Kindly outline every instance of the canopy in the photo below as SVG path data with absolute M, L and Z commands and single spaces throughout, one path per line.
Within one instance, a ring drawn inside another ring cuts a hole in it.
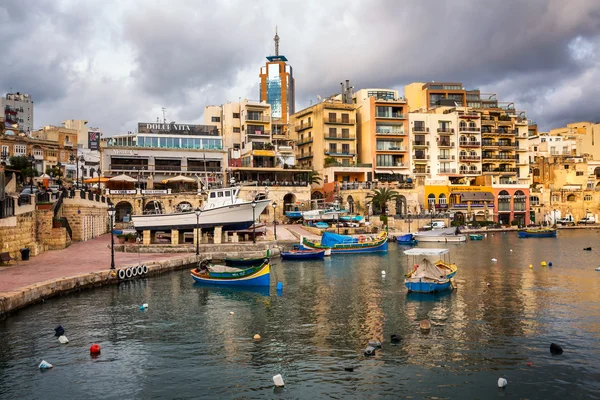
M 109 181 L 110 179 L 106 177 L 99 177 L 101 178 L 95 177 L 97 178 L 88 178 L 84 179 L 84 183 L 98 183 L 99 180 L 101 183 L 105 183 Z
M 470 201 L 490 201 L 490 202 L 494 201 L 494 196 L 492 193 L 488 192 L 452 192 L 451 195 L 460 195 L 461 197 L 461 202 Z
M 409 249 L 404 251 L 404 254 L 409 255 L 416 256 L 420 255 L 427 256 L 440 256 L 449 253 L 449 249 L 437 248 L 412 248 L 414 249 Z
M 446 275 L 446 271 L 443 270 L 434 265 L 427 259 L 423 259 L 417 267 L 413 274 L 412 273 L 411 278 L 426 279 L 436 280 L 443 279 Z
M 138 181 L 136 179 L 124 174 L 120 174 L 122 175 L 118 175 L 109 179 L 112 182 L 129 182 L 134 183 Z
M 196 182 L 196 179 L 195 179 L 181 175 L 179 175 L 174 177 L 166 179 L 161 181 L 161 183 L 165 184 L 168 183 L 183 182 L 194 183 Z
M 321 245 L 328 247 L 333 247 L 337 244 L 347 244 L 358 243 L 358 239 L 350 236 L 336 234 L 331 232 L 325 232 L 322 237 Z

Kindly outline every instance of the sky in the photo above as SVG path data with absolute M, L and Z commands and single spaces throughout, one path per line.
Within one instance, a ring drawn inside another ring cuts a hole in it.
M 99 127 L 106 136 L 136 131 L 137 122 L 157 121 L 165 107 L 166 120 L 181 123 L 202 123 L 204 107 L 242 99 L 259 100 L 259 70 L 274 51 L 273 35 L 277 24 L 280 38 L 280 53 L 286 56 L 292 66 L 296 83 L 296 111 L 339 91 L 339 83 L 348 79 L 355 88 L 388 88 L 402 90 L 410 82 L 446 81 L 461 82 L 468 89 L 479 89 L 487 93 L 497 93 L 499 101 L 511 101 L 544 131 L 576 121 L 600 122 L 598 103 L 600 88 L 600 0 L 450 0 L 378 0 L 360 1 L 186 0 L 3 0 L 0 4 L 0 93 L 19 92 L 31 94 L 35 104 L 34 126 L 59 125 L 64 119 L 87 119 L 90 127 Z

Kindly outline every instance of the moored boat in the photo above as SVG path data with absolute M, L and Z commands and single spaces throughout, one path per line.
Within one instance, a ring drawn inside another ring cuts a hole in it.
M 420 242 L 442 242 L 446 243 L 459 242 L 466 242 L 466 235 L 458 233 L 456 228 L 445 228 L 443 229 L 436 229 L 425 231 L 418 232 L 414 234 L 414 238 Z
M 303 238 L 302 245 L 307 248 L 312 249 L 331 249 L 332 254 L 341 254 L 362 253 L 387 251 L 387 233 L 385 231 L 376 236 L 366 236 L 362 235 L 357 237 L 337 234 L 330 232 L 324 232 L 320 242 Z
M 325 250 L 310 250 L 299 250 L 281 251 L 281 258 L 285 260 L 320 260 L 324 259 L 325 255 Z
M 267 249 L 266 256 L 258 257 L 236 258 L 225 258 L 224 261 L 226 266 L 234 267 L 247 266 L 254 266 L 261 265 L 266 258 L 270 258 L 270 249 Z
M 457 266 L 449 261 L 449 255 L 447 261 L 445 256 L 449 254 L 448 249 L 412 249 L 404 251 L 405 255 L 413 257 L 413 269 L 409 273 L 405 275 L 405 285 L 410 292 L 430 293 L 448 290 L 453 287 L 451 279 L 454 277 L 457 271 Z M 432 261 L 432 259 L 440 258 L 436 261 Z M 443 260 L 439 257 L 444 256 Z
M 270 286 L 270 260 L 265 258 L 260 265 L 251 267 L 245 269 L 213 264 L 207 261 L 203 261 L 198 267 L 190 271 L 193 279 L 197 282 L 208 284 L 239 286 Z
M 469 239 L 472 240 L 483 240 L 483 235 L 481 234 L 469 234 Z
M 540 238 L 551 237 L 556 237 L 557 230 L 554 228 L 537 228 L 535 229 L 523 229 L 518 231 L 518 237 L 523 238 L 536 237 Z
M 315 225 L 316 227 L 321 229 L 325 229 L 329 228 L 329 224 L 328 224 L 325 222 L 317 222 Z
M 362 221 L 363 217 L 364 216 L 358 215 L 345 215 L 339 217 L 339 221 L 344 222 L 358 222 Z
M 411 233 L 403 235 L 401 235 L 396 237 L 396 242 L 400 245 L 414 245 L 418 243 L 418 241 L 413 237 L 415 236 Z

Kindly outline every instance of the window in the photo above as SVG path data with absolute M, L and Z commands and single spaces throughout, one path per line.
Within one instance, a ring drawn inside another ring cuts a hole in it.
M 239 133 L 241 132 L 240 127 L 233 127 L 233 132 L 235 133 Z
M 329 152 L 332 153 L 337 153 L 337 144 L 333 143 L 330 143 L 329 146 Z
M 348 144 L 342 144 L 342 153 L 345 154 L 350 154 L 350 145 Z
M 584 201 L 588 201 L 586 202 L 592 201 L 592 196 L 590 195 L 585 195 L 584 197 Z
M 9 151 L 9 147 L 5 145 L 2 145 L 1 151 L 1 155 L 2 154 L 10 155 Z
M 13 148 L 13 154 L 16 156 L 25 155 L 27 151 L 26 146 L 27 145 L 14 145 Z
M 329 113 L 329 121 L 331 122 L 335 122 L 336 120 L 336 114 L 334 113 Z
M 439 204 L 447 204 L 447 200 L 446 195 L 442 193 L 442 194 L 439 195 Z
M 211 122 L 219 122 L 221 121 L 220 117 L 213 116 L 212 118 L 211 116 Z
M 342 122 L 345 123 L 349 123 L 349 114 L 345 113 L 344 113 L 340 116 L 342 116 Z
M 240 113 L 233 113 L 233 118 L 235 118 L 239 119 L 240 117 Z
M 329 137 L 336 137 L 337 135 L 337 129 L 335 128 L 329 128 Z
M 428 197 L 428 202 L 429 208 L 430 210 L 434 208 L 436 203 L 436 198 L 434 194 L 429 194 Z
M 584 174 L 584 172 L 582 171 L 576 171 L 576 176 L 583 176 Z
M 571 194 L 567 196 L 567 200 L 568 202 L 572 202 L 576 201 L 576 196 L 573 194 Z
M 546 142 L 546 138 L 541 138 L 541 142 L 544 143 Z
M 349 129 L 347 128 L 343 128 L 342 131 L 342 138 L 350 138 Z
M 539 197 L 537 196 L 530 196 L 530 205 L 533 206 L 539 206 L 540 202 L 539 201 Z

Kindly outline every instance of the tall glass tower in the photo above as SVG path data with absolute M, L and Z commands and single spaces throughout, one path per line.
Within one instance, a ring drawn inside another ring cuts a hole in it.
M 274 38 L 275 46 L 275 55 L 266 57 L 268 61 L 265 66 L 261 67 L 260 78 L 260 101 L 265 101 L 271 105 L 273 125 L 273 129 L 276 130 L 280 127 L 282 133 L 286 131 L 290 115 L 295 112 L 295 82 L 293 76 L 292 67 L 287 62 L 287 58 L 279 53 L 279 38 L 276 27 L 276 33 Z

